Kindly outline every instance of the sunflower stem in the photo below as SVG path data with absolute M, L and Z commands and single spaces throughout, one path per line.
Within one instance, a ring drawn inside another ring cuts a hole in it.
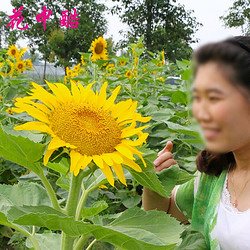
M 81 188 L 81 183 L 84 176 L 84 171 L 80 171 L 80 172 L 77 177 L 72 174 L 70 187 L 69 194 L 67 202 L 65 209 L 66 214 L 73 217 L 75 216 L 77 205 L 79 201 L 80 194 Z M 64 250 L 69 250 L 73 249 L 73 245 L 75 238 L 76 237 L 71 237 L 63 232 L 62 233 L 62 240 L 61 249 Z
M 85 234 L 81 236 L 76 243 L 73 249 L 74 250 L 82 250 L 87 241 L 91 236 L 91 234 Z
M 94 239 L 89 245 L 86 249 L 86 250 L 90 250 L 92 246 L 93 246 L 96 241 L 96 239 Z
M 63 154 L 67 152 L 68 151 L 64 148 L 62 152 L 57 155 L 51 160 L 52 162 L 62 155 Z
M 77 206 L 75 217 L 75 220 L 79 220 L 81 216 L 82 207 L 83 207 L 85 203 L 89 192 L 85 192 L 87 191 L 85 190 L 83 184 L 82 186 L 82 193 L 81 197 Z
M 31 242 L 32 243 L 35 250 L 41 250 L 41 248 L 35 236 L 35 235 L 29 233 L 29 232 L 18 226 L 9 222 L 1 222 L 1 225 L 4 225 L 9 227 L 15 230 L 20 232 L 26 236 Z
M 52 204 L 53 208 L 55 208 L 57 210 L 62 212 L 63 211 L 60 206 L 57 199 L 56 195 L 50 183 L 44 174 L 42 170 L 41 170 L 39 174 L 39 176 L 48 194 Z

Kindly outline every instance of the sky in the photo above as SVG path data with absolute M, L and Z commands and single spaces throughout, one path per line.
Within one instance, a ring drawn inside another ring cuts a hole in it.
M 219 19 L 219 17 L 225 14 L 230 6 L 233 4 L 233 0 L 178 0 L 177 2 L 184 5 L 186 10 L 194 10 L 192 16 L 196 17 L 197 21 L 203 24 L 203 26 L 199 28 L 199 31 L 195 33 L 194 37 L 199 39 L 199 43 L 191 45 L 194 48 L 208 42 L 217 41 L 236 35 L 241 35 L 240 29 L 230 28 L 225 28 L 222 20 Z M 108 22 L 108 33 L 103 37 L 106 38 L 112 36 L 115 42 L 118 42 L 121 37 L 120 36 L 118 31 L 122 29 L 127 29 L 127 25 L 120 23 L 118 16 L 111 16 L 106 15 Z M 10 3 L 10 0 L 1 0 L 1 5 L 0 10 L 7 12 L 8 15 L 12 14 L 12 10 L 13 8 Z M 18 43 L 22 47 L 26 46 L 25 41 L 23 41 Z M 105 3 L 109 6 L 109 0 L 101 0 Z

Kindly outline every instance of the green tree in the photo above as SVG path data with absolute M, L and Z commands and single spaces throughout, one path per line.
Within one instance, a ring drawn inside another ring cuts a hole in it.
M 240 27 L 242 31 L 242 33 L 246 35 L 250 35 L 250 0 L 235 0 L 232 7 L 230 7 L 225 15 L 220 17 L 221 20 L 223 20 L 226 26 L 231 28 L 232 27 Z
M 93 39 L 105 33 L 107 28 L 107 23 L 104 17 L 103 13 L 106 9 L 105 5 L 97 3 L 95 0 L 74 0 L 76 1 L 64 0 L 37 0 L 39 1 L 25 0 L 21 1 L 13 0 L 11 2 L 16 9 L 23 5 L 22 16 L 24 17 L 23 22 L 27 22 L 29 29 L 21 30 L 23 36 L 29 40 L 29 47 L 37 47 L 43 58 L 42 59 L 46 61 L 53 58 L 57 65 L 63 66 L 65 68 L 75 62 L 80 60 L 80 54 L 77 52 L 87 52 Z M 62 16 L 62 11 L 69 10 L 68 15 L 74 12 L 75 7 L 79 24 L 76 28 L 64 27 L 60 27 L 60 19 Z M 51 16 L 46 21 L 46 30 L 43 29 L 43 22 L 37 22 L 36 15 L 41 13 L 44 5 L 47 9 L 52 11 Z
M 15 30 L 14 30 L 10 32 L 9 31 L 10 28 L 8 27 L 7 26 L 10 21 L 9 17 L 5 12 L 1 11 L 0 12 L 0 48 L 5 48 L 12 44 L 16 44 L 16 43 L 20 37 L 18 36 L 18 32 Z
M 120 3 L 113 8 L 112 12 L 119 15 L 123 23 L 126 23 L 130 28 L 130 29 L 125 36 L 125 41 L 130 43 L 138 40 L 138 38 L 144 35 L 146 48 L 153 52 L 165 50 L 168 59 L 172 60 L 184 58 L 189 58 L 192 51 L 190 44 L 198 41 L 193 38 L 193 35 L 201 24 L 197 22 L 195 18 L 191 16 L 193 11 L 186 11 L 183 5 L 178 4 L 178 5 L 170 3 L 170 0 L 160 0 L 156 1 L 152 0 L 139 0 L 135 1 L 129 0 L 113 0 L 111 1 Z

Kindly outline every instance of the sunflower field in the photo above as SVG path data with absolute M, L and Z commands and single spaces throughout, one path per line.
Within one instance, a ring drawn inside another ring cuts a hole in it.
M 121 56 L 108 56 L 106 39 L 99 37 L 90 45 L 90 53 L 81 53 L 81 61 L 72 68 L 67 68 L 65 77 L 58 83 L 45 82 L 39 83 L 33 82 L 24 71 L 32 70 L 32 61 L 21 59 L 28 48 L 20 49 L 13 45 L 0 52 L 0 171 L 0 231 L 3 239 L 14 249 L 56 250 L 105 249 L 183 249 L 190 244 L 187 239 L 189 233 L 187 225 L 182 225 L 169 215 L 155 210 L 146 212 L 141 207 L 141 197 L 143 186 L 148 187 L 164 197 L 169 197 L 175 185 L 184 183 L 195 176 L 195 156 L 204 145 L 196 125 L 193 121 L 190 107 L 191 103 L 192 68 L 190 62 L 186 60 L 178 61 L 174 64 L 167 62 L 164 50 L 155 54 L 145 50 L 142 39 L 128 47 L 126 53 Z M 175 159 L 179 164 L 158 173 L 155 172 L 153 162 L 168 140 L 173 142 Z

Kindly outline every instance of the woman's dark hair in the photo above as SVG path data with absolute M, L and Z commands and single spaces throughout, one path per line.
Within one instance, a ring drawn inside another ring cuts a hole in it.
M 203 46 L 196 50 L 193 56 L 194 58 L 194 69 L 195 75 L 198 70 L 200 65 L 205 64 L 209 62 L 214 62 L 219 64 L 225 72 L 226 76 L 232 84 L 240 89 L 246 97 L 250 99 L 250 36 L 238 36 L 236 37 L 230 38 L 221 42 L 211 43 Z M 217 154 L 210 152 L 206 150 L 202 150 L 198 155 L 196 161 L 197 167 L 200 172 L 204 172 L 211 175 L 219 175 L 223 170 L 235 167 L 235 161 L 233 153 L 229 152 L 224 154 Z

